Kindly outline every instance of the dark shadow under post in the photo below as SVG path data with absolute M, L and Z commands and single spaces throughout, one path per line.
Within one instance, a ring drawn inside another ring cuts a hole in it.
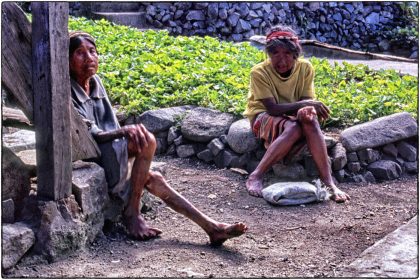
M 38 197 L 42 199 L 57 200 L 67 197 L 71 194 L 72 170 L 71 130 L 70 115 L 70 87 L 68 57 L 68 2 L 32 2 L 32 75 L 34 98 L 34 120 L 36 136 L 37 164 Z

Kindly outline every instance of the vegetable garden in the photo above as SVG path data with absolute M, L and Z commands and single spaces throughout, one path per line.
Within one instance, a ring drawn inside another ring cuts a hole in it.
M 166 30 L 159 31 L 153 30 L 141 31 L 137 29 L 112 23 L 105 20 L 90 20 L 72 17 L 69 21 L 69 30 L 82 30 L 90 33 L 96 38 L 100 59 L 100 68 L 99 72 L 112 102 L 128 113 L 141 113 L 147 110 L 182 105 L 197 105 L 235 114 L 239 117 L 244 110 L 248 93 L 249 75 L 252 66 L 264 60 L 266 54 L 246 43 L 223 42 L 211 37 L 200 37 L 170 36 Z M 347 63 L 331 65 L 326 59 L 309 58 L 315 69 L 315 87 L 317 98 L 329 106 L 332 112 L 332 117 L 324 126 L 349 126 L 393 113 L 407 111 L 417 118 L 418 93 L 418 78 L 406 75 L 402 76 L 394 70 L 373 71 L 364 65 L 354 65 Z

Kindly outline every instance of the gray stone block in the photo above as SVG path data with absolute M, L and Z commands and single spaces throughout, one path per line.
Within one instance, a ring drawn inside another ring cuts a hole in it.
M 382 149 L 383 153 L 388 155 L 394 158 L 396 158 L 398 154 L 398 150 L 394 144 L 393 143 L 389 143 L 391 144 L 388 144 L 382 147 Z
M 400 165 L 392 161 L 388 160 L 379 160 L 368 165 L 367 169 L 373 174 L 376 179 L 383 180 L 390 180 L 399 178 L 401 176 L 402 170 Z
M 173 144 L 169 146 L 166 152 L 166 155 L 176 155 L 176 146 L 177 145 Z
M 184 142 L 183 136 L 182 135 L 180 136 L 175 139 L 174 139 L 173 143 L 177 146 L 182 145 Z
M 224 134 L 219 137 L 220 141 L 224 144 L 228 144 L 227 140 L 227 136 L 228 135 Z
M 2 223 L 13 223 L 15 219 L 15 208 L 14 204 L 13 199 L 9 199 L 2 201 L 2 208 L 1 219 Z
M 359 160 L 359 159 L 356 152 L 349 152 L 351 153 L 347 153 L 347 158 L 348 162 L 358 162 Z
M 190 144 L 185 144 L 187 145 L 180 145 L 176 147 L 176 152 L 178 156 L 179 157 L 184 158 L 189 157 L 195 155 L 195 150 L 194 145 Z
M 181 132 L 177 127 L 173 126 L 169 128 L 168 132 L 167 141 L 169 145 L 173 143 L 175 139 L 181 136 Z
M 404 170 L 408 173 L 418 173 L 418 162 L 416 161 L 414 162 L 405 162 L 403 166 L 404 166 Z
M 297 163 L 292 163 L 288 165 L 280 164 L 282 163 L 278 163 L 272 166 L 272 168 L 275 175 L 280 178 L 299 179 L 305 178 L 306 177 L 306 173 L 304 168 L 301 164 Z
M 189 110 L 193 108 L 192 106 L 180 106 L 178 107 L 174 107 L 155 110 L 146 111 L 137 118 L 136 117 L 135 123 L 142 123 L 150 132 L 155 133 L 167 130 L 176 123 L 177 118 L 178 118 L 184 114 Z
M 414 136 L 418 134 L 418 126 L 416 121 L 407 111 L 402 113 L 398 113 L 388 116 L 379 118 L 372 121 L 357 125 L 344 130 L 341 134 L 341 141 L 348 152 L 356 151 L 361 149 L 378 147 Z
M 247 165 L 247 161 L 248 162 L 250 158 L 250 154 L 248 153 L 246 153 L 240 156 L 237 156 L 232 159 L 230 166 L 236 168 L 241 168 Z
M 108 186 L 106 180 L 105 173 L 102 167 L 92 162 L 77 161 L 73 163 L 72 182 L 72 192 L 74 195 L 76 200 L 82 211 L 86 216 L 95 215 L 102 212 L 109 200 L 108 191 Z
M 374 162 L 380 159 L 381 157 L 381 155 L 379 151 L 370 148 L 366 148 L 358 151 L 357 152 L 358 157 L 361 162 L 370 163 Z
M 36 149 L 31 149 L 29 150 L 25 150 L 21 151 L 16 154 L 22 161 L 26 166 L 28 170 L 31 177 L 36 177 L 36 171 L 37 167 L 36 158 Z
M 35 243 L 35 235 L 31 228 L 23 223 L 19 222 L 19 223 L 10 224 L 6 224 L 2 225 L 2 268 L 7 269 L 12 268 Z
M 42 254 L 50 261 L 57 261 L 82 248 L 88 243 L 93 241 L 96 236 L 103 226 L 92 228 L 88 223 L 84 222 L 84 216 L 73 195 L 69 197 L 56 201 L 38 201 L 38 207 L 40 215 L 39 219 L 40 223 L 39 229 L 36 233 L 36 239 L 34 247 L 35 252 Z
M 2 145 L 8 148 L 12 151 L 16 153 L 24 150 L 35 149 L 35 145 L 36 141 L 35 137 L 35 133 L 34 131 L 24 130 L 20 130 L 11 134 L 4 134 L 2 137 Z
M 206 162 L 210 162 L 213 161 L 214 157 L 213 153 L 209 150 L 211 149 L 208 149 L 204 150 L 199 153 L 197 153 L 197 158 Z
M 226 149 L 225 149 L 216 156 L 215 155 L 214 161 L 217 167 L 220 168 L 224 168 L 229 167 L 231 163 L 235 156 L 235 155 L 233 152 Z
M 351 176 L 345 179 L 345 182 L 350 183 L 365 183 L 366 181 L 365 177 L 364 176 L 360 174 L 356 174 L 356 175 Z
M 234 116 L 226 113 L 222 113 L 219 111 L 206 108 L 199 107 L 192 110 L 185 116 L 181 123 L 181 131 L 183 136 L 187 139 L 197 142 L 208 142 L 215 138 L 217 138 L 226 133 L 234 120 Z
M 156 138 L 157 147 L 156 148 L 155 154 L 162 154 L 166 152 L 168 145 L 166 136 L 165 138 Z
M 328 136 L 326 136 L 324 134 L 324 138 L 326 145 L 327 149 L 330 149 L 334 147 L 334 146 L 339 142 L 332 137 Z
M 221 140 L 217 138 L 211 140 L 207 146 L 210 150 L 214 156 L 215 156 L 221 152 L 225 148 L 225 144 L 223 144 Z
M 346 151 L 342 145 L 341 143 L 337 143 L 332 149 L 331 151 L 332 163 L 332 169 L 334 170 L 338 170 L 342 169 L 347 163 L 347 160 Z
M 343 169 L 341 170 L 335 171 L 334 173 L 334 177 L 335 177 L 337 181 L 341 183 L 345 181 L 345 178 L 349 177 L 348 176 L 347 172 Z
M 347 164 L 347 167 L 350 172 L 355 173 L 359 172 L 361 168 L 361 166 L 359 162 L 351 162 Z
M 367 182 L 372 183 L 376 183 L 376 180 L 374 176 L 370 171 L 366 171 L 363 175 L 363 176 Z
M 416 160 L 417 158 L 417 151 L 415 147 L 411 145 L 404 141 L 402 141 L 397 144 L 398 154 L 404 159 L 410 162 L 412 162 Z

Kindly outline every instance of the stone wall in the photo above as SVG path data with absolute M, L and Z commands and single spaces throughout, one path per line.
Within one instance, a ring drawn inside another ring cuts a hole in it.
M 232 168 L 249 173 L 254 170 L 266 151 L 261 142 L 257 141 L 251 130 L 247 119 L 237 119 L 232 115 L 201 107 L 185 106 L 148 111 L 137 117 L 131 117 L 124 120 L 123 124 L 141 123 L 156 136 L 158 144 L 157 153 L 177 156 L 182 158 L 195 157 L 210 164 L 214 164 L 219 168 Z M 344 130 L 339 137 L 333 137 L 325 136 L 326 143 L 334 177 L 340 182 L 372 182 L 396 179 L 405 173 L 412 174 L 417 174 L 417 144 L 418 127 L 414 118 L 408 113 L 400 113 L 381 118 Z M 273 166 L 272 172 L 280 179 L 312 179 L 318 176 L 318 171 L 309 151 L 306 147 L 300 156 L 287 160 L 287 164 L 279 163 Z

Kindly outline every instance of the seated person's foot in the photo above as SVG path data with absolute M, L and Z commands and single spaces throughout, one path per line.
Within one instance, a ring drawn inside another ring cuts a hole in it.
M 140 215 L 134 216 L 128 216 L 124 215 L 123 218 L 123 222 L 130 237 L 131 237 L 138 240 L 146 240 L 158 237 L 162 232 L 162 231 L 156 228 L 149 227 L 145 222 L 144 218 Z
M 338 203 L 341 203 L 346 202 L 350 200 L 350 196 L 346 193 L 342 191 L 336 187 L 334 189 L 333 187 L 333 192 L 331 198 L 333 200 Z
M 259 178 L 251 174 L 246 182 L 246 187 L 248 191 L 249 194 L 256 197 L 262 197 L 263 182 L 262 178 Z
M 232 238 L 237 237 L 245 233 L 248 228 L 245 224 L 241 223 L 229 224 L 221 223 L 216 226 L 218 227 L 213 231 L 213 232 L 209 234 L 210 240 L 210 244 L 213 246 L 220 246 L 228 239 Z

